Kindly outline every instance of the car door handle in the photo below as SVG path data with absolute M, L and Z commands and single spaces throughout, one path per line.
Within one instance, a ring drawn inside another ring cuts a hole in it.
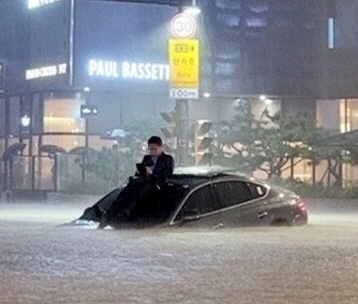
M 219 224 L 214 224 L 212 227 L 212 229 L 216 229 L 221 228 L 225 225 L 222 223 L 217 223 Z
M 268 212 L 264 211 L 266 212 L 262 212 L 257 215 L 257 218 L 261 219 L 265 218 L 268 214 Z

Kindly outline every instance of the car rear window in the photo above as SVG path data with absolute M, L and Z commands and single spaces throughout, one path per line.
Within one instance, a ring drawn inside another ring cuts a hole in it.
M 212 201 L 210 185 L 206 185 L 204 186 L 199 188 L 194 191 L 187 200 L 183 208 L 184 212 L 188 211 L 188 210 L 192 211 L 196 211 L 201 214 L 203 214 L 211 212 L 215 210 L 215 208 L 212 203 Z
M 247 183 L 251 192 L 253 199 L 265 196 L 265 195 L 267 192 L 267 188 L 257 184 L 253 183 Z
M 253 199 L 253 196 L 250 190 L 248 183 L 240 181 L 223 181 L 214 184 L 214 192 L 216 197 L 224 208 L 239 204 Z

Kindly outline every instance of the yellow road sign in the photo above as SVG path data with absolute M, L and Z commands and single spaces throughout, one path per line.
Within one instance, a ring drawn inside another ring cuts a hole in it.
M 170 74 L 170 89 L 193 89 L 198 90 L 199 86 L 199 44 L 198 40 L 194 39 L 169 39 L 169 52 Z

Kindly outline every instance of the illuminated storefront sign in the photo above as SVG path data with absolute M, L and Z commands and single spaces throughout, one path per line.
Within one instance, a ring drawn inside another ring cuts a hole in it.
M 88 63 L 88 75 L 91 76 L 113 78 L 133 79 L 142 80 L 148 80 L 169 81 L 169 65 L 163 64 L 148 63 L 128 62 L 123 62 L 100 60 L 91 59 Z
M 67 74 L 67 63 L 60 63 L 62 64 L 46 66 L 27 70 L 26 71 L 25 79 L 28 80 L 42 78 L 54 76 Z
M 28 0 L 28 8 L 31 9 L 37 8 L 43 6 L 54 3 L 58 1 L 61 1 L 59 0 Z

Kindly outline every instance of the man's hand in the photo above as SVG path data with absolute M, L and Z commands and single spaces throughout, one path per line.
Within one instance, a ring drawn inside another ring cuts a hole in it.
M 150 167 L 146 167 L 146 175 L 148 176 L 152 174 L 153 174 L 153 172 Z

